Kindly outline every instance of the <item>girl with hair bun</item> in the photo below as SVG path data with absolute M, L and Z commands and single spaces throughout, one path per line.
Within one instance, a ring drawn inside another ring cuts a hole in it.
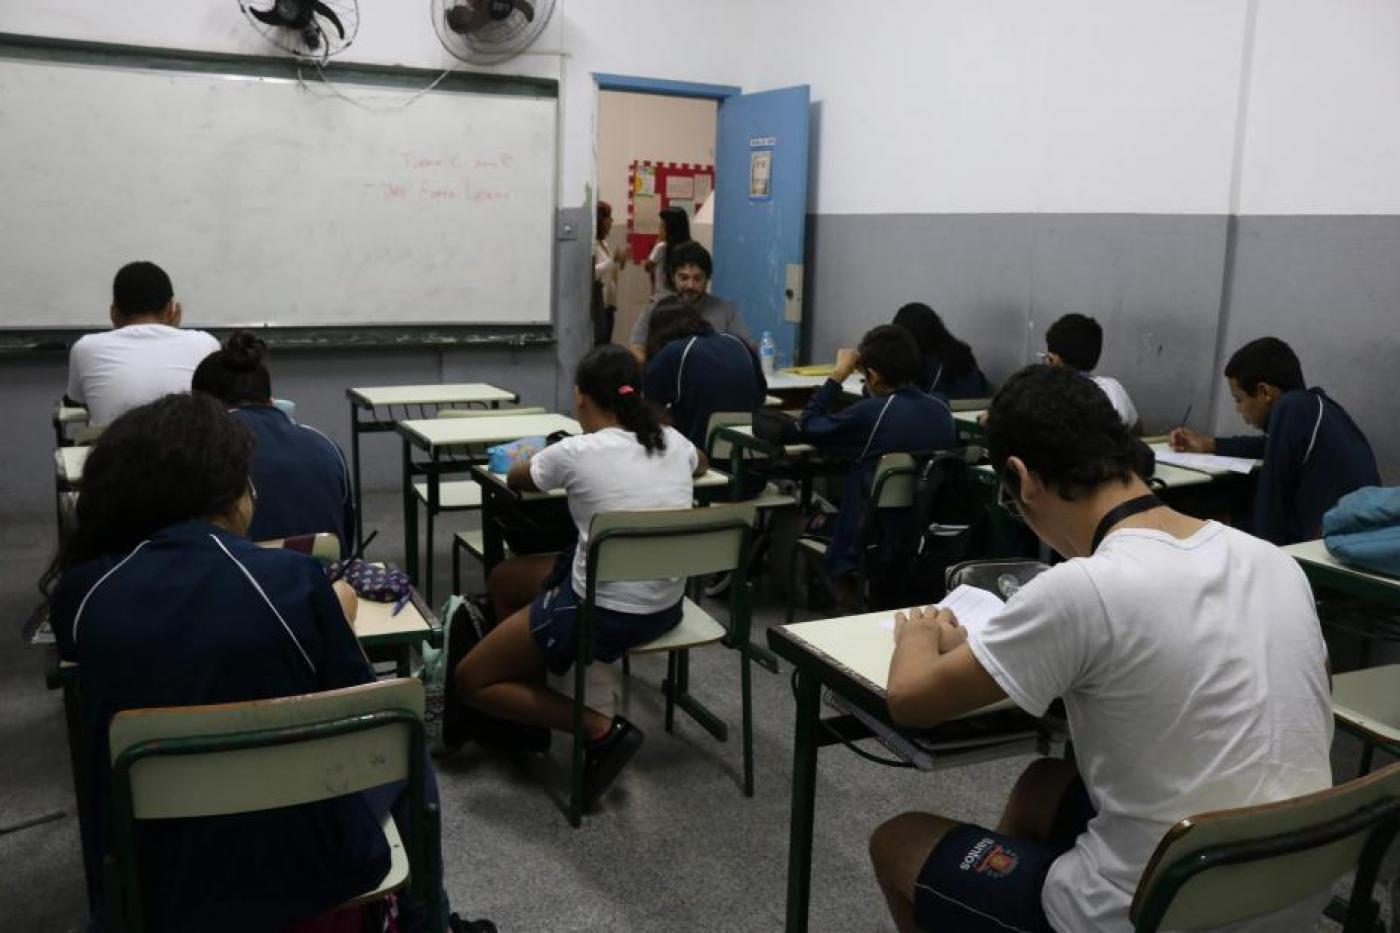
M 693 496 L 693 479 L 707 468 L 702 454 L 678 430 L 662 424 L 659 412 L 642 397 L 640 365 L 626 347 L 606 344 L 590 351 L 577 367 L 575 385 L 576 414 L 585 433 L 559 441 L 511 468 L 507 484 L 520 491 L 564 489 L 579 536 L 576 548 L 559 556 L 557 575 L 553 557 L 517 556 L 495 567 L 488 582 L 498 619 L 503 620 L 456 666 L 454 681 L 462 700 L 498 718 L 568 733 L 573 731 L 573 702 L 545 684 L 546 671 L 563 674 L 576 658 L 576 615 L 585 588 L 589 525 L 595 514 L 607 511 L 690 508 Z M 611 662 L 632 647 L 654 639 L 681 622 L 684 580 L 597 583 L 593 617 L 596 659 Z M 643 734 L 621 716 L 608 717 L 590 707 L 584 720 L 588 735 L 585 795 L 588 802 L 595 801 L 641 744 Z
M 339 538 L 342 558 L 353 552 L 353 499 L 347 464 L 338 446 L 318 430 L 295 422 L 273 404 L 270 375 L 264 361 L 267 345 L 249 330 L 237 330 L 228 337 L 222 348 L 206 357 L 193 373 L 192 389 L 215 397 L 249 430 L 255 441 L 251 478 L 260 503 L 247 534 L 255 541 L 332 531 Z

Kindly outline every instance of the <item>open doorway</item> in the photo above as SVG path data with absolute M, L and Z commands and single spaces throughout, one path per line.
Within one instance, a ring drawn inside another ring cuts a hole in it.
M 682 211 L 689 217 L 690 237 L 713 249 L 713 203 L 718 99 L 603 89 L 599 92 L 597 130 L 597 197 L 612 207 L 613 227 L 608 239 L 615 255 L 628 257 L 618 274 L 615 301 L 617 309 L 612 335 L 613 342 L 628 343 L 635 322 L 656 292 L 665 273 L 645 268 L 661 229 L 661 211 L 665 208 Z

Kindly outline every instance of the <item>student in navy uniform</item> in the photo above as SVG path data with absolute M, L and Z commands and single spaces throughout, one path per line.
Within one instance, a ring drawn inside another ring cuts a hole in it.
M 669 410 L 670 420 L 696 447 L 706 449 L 709 418 L 716 412 L 750 412 L 762 406 L 766 395 L 766 383 L 757 354 L 744 340 L 730 333 L 719 333 L 689 305 L 673 297 L 660 302 L 654 310 L 648 336 L 643 392 L 648 400 Z
M 659 413 L 640 395 L 641 369 L 629 348 L 606 344 L 590 351 L 579 363 L 575 378 L 575 406 L 584 433 L 561 440 L 510 468 L 507 485 L 522 492 L 563 488 L 579 535 L 577 547 L 556 557 L 535 556 L 514 557 L 493 568 L 488 584 L 500 623 L 455 667 L 454 684 L 463 701 L 501 719 L 572 734 L 573 701 L 546 684 L 546 673 L 564 674 L 577 656 L 576 611 L 585 590 L 589 525 L 595 514 L 607 511 L 690 508 L 693 497 L 693 478 L 707 469 L 703 455 L 679 432 L 661 424 Z M 679 580 L 598 583 L 593 616 L 596 660 L 614 662 L 630 648 L 657 638 L 680 623 L 685 581 Z M 590 707 L 584 720 L 588 736 L 585 781 L 586 801 L 595 802 L 642 743 L 643 734 L 623 716 L 608 717 Z
M 332 531 L 340 541 L 342 558 L 353 552 L 353 498 L 347 465 L 339 448 L 317 429 L 297 423 L 273 405 L 269 371 L 264 363 L 265 343 L 253 333 L 242 329 L 231 334 L 222 348 L 204 359 L 194 372 L 192 390 L 212 395 L 233 411 L 234 417 L 249 429 L 256 441 L 251 477 L 260 501 L 247 535 L 253 540 L 260 541 Z
M 61 657 L 79 664 L 83 723 L 90 747 L 84 767 L 92 793 L 89 847 L 97 879 L 105 846 L 110 769 L 106 729 L 119 710 L 262 700 L 369 683 L 375 677 L 346 620 L 357 604 L 349 588 L 333 589 L 317 561 L 295 552 L 259 548 L 243 537 L 256 507 L 248 478 L 253 452 L 253 437 L 210 397 L 173 394 L 130 411 L 107 428 L 86 462 L 75 530 L 47 577 Z M 146 910 L 153 931 L 278 930 L 316 918 L 377 883 L 388 868 L 389 854 L 379 822 L 402 788 L 390 787 L 280 811 L 144 823 L 139 838 L 143 869 L 150 880 Z M 421 909 L 407 905 L 404 929 L 425 930 Z M 438 792 L 428 769 L 430 799 Z M 454 919 L 454 929 L 473 929 Z
M 925 392 L 937 394 L 946 399 L 988 398 L 992 387 L 978 366 L 971 348 L 967 344 L 953 336 L 933 309 L 926 304 L 916 302 L 903 305 L 895 315 L 893 323 L 907 330 L 914 338 L 918 346 L 921 359 L 920 373 L 915 385 Z
M 860 522 L 870 495 L 875 465 L 882 455 L 895 452 L 920 453 L 956 447 L 956 432 L 947 402 L 916 387 L 920 366 L 918 349 L 912 336 L 903 327 L 881 324 L 863 336 L 858 349 L 840 349 L 831 377 L 815 392 L 799 421 L 804 438 L 824 453 L 853 457 L 857 468 L 849 471 L 836 524 L 827 552 L 827 569 L 834 579 L 855 571 L 858 557 L 856 550 Z M 842 396 L 842 383 L 858 368 L 863 371 L 870 396 L 837 412 Z
M 1265 432 L 1265 436 L 1208 437 L 1182 426 L 1170 432 L 1173 449 L 1263 460 L 1257 482 L 1251 529 L 1255 535 L 1280 545 L 1319 538 L 1323 514 L 1344 495 L 1362 487 L 1381 485 L 1374 453 L 1363 433 L 1342 407 L 1317 387 L 1307 388 L 1298 358 L 1288 344 L 1273 336 L 1250 341 L 1234 353 L 1223 370 L 1237 410 L 1248 424 Z

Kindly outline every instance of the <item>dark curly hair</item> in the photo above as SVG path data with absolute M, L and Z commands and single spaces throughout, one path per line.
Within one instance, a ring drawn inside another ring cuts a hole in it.
M 858 347 L 861 366 L 878 372 L 885 382 L 896 389 L 913 383 L 919 376 L 920 358 L 917 344 L 912 334 L 901 325 L 889 324 L 875 326 L 863 336 Z
M 1306 384 L 1298 357 L 1287 343 L 1276 337 L 1263 337 L 1249 342 L 1234 352 L 1225 366 L 1224 375 L 1228 378 L 1235 379 L 1246 394 L 1252 397 L 1256 394 L 1261 383 L 1266 383 L 1284 391 L 1306 389 Z
M 200 362 L 193 375 L 192 391 L 210 394 L 229 408 L 245 405 L 270 405 L 272 398 L 270 374 L 264 362 L 266 343 L 251 331 L 239 329 L 230 334 L 221 349 L 212 353 Z
M 212 397 L 201 394 L 177 394 L 164 397 L 125 413 L 105 429 L 86 460 L 76 511 L 76 526 L 40 585 L 48 593 L 61 571 L 101 556 L 124 554 L 162 528 L 181 522 L 226 514 L 249 489 L 249 473 L 254 450 L 253 436 Z
M 1068 365 L 1082 372 L 1092 371 L 1098 364 L 1102 352 L 1103 336 L 1102 326 L 1093 318 L 1079 313 L 1071 313 L 1063 316 L 1050 325 L 1046 332 L 1047 350 L 1059 356 Z
M 575 377 L 576 388 L 601 408 L 615 415 L 624 429 L 633 433 L 649 454 L 666 449 L 660 414 L 654 405 L 643 398 L 641 392 L 642 375 L 640 365 L 630 350 L 617 344 L 605 344 L 593 348 L 578 364 Z
M 652 310 L 645 349 L 645 357 L 649 361 L 670 342 L 692 336 L 714 333 L 714 327 L 699 314 L 693 306 L 673 295 L 660 300 Z
M 1062 497 L 1070 501 L 1108 482 L 1126 482 L 1134 474 L 1136 461 L 1135 442 L 1105 394 L 1094 382 L 1070 368 L 1034 364 L 1015 373 L 994 397 L 985 426 L 988 455 L 999 474 L 1004 470 L 1008 457 L 1016 456 Z

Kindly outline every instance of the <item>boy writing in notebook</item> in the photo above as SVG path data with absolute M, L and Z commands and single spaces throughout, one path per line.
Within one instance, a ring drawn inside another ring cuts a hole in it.
M 1248 424 L 1265 432 L 1263 436 L 1210 437 L 1181 426 L 1170 433 L 1173 449 L 1263 460 L 1257 481 L 1251 527 L 1255 534 L 1280 546 L 1320 537 L 1323 514 L 1347 493 L 1363 487 L 1381 485 L 1375 458 L 1367 439 L 1345 410 L 1319 387 L 1307 388 L 1298 358 L 1289 345 L 1276 337 L 1263 337 L 1242 346 L 1229 360 L 1224 371 L 1236 409 Z
M 1127 391 L 1116 378 L 1092 374 L 1101 357 L 1103 338 L 1102 326 L 1093 318 L 1077 313 L 1063 315 L 1047 329 L 1045 361 L 1051 365 L 1069 367 L 1095 383 L 1108 398 L 1123 422 L 1136 435 L 1141 435 L 1143 430 L 1141 419 Z
M 1275 801 L 1331 787 L 1329 751 L 1333 729 L 1325 649 L 1308 584 L 1297 564 L 1271 545 L 1229 527 L 1188 517 L 1162 504 L 1135 474 L 1132 439 L 1103 392 L 1065 368 L 1033 366 L 1013 376 L 995 397 L 986 426 L 989 455 L 1001 478 L 1000 499 L 1067 560 L 1033 579 L 982 627 L 964 628 L 948 610 L 899 613 L 887 690 L 890 714 L 901 727 L 928 728 L 1007 697 L 1031 715 L 1042 716 L 1056 698 L 1064 701 L 1076 761 L 1042 758 L 1024 771 L 995 830 L 928 813 L 904 813 L 879 826 L 869 843 L 875 871 L 898 928 L 904 931 L 1127 931 L 1133 892 L 1156 845 L 1174 822 L 1200 812 Z M 1331 893 L 1302 891 L 1293 906 L 1238 928 L 1253 931 L 1311 929 Z

